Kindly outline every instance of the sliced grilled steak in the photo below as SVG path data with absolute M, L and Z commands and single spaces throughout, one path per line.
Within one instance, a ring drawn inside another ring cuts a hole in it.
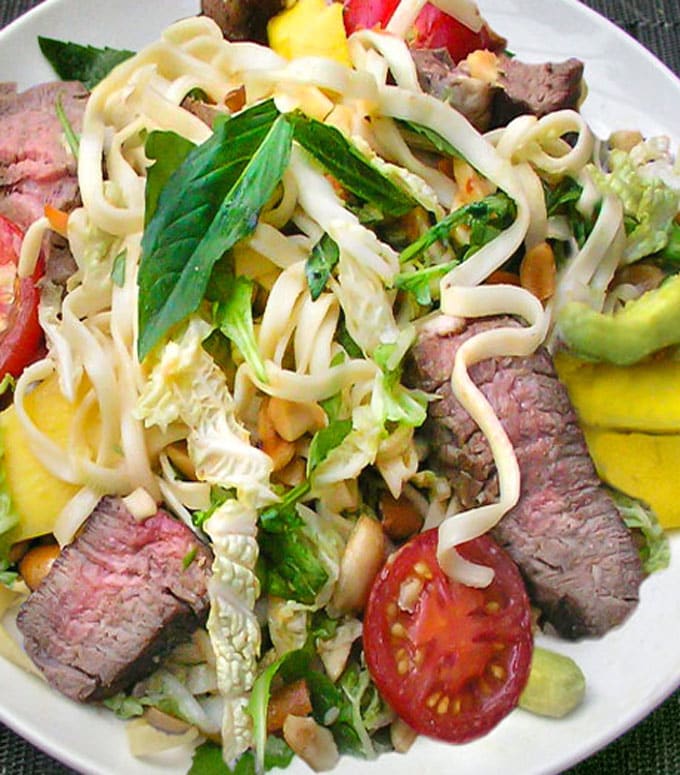
M 455 65 L 447 48 L 438 49 L 412 49 L 411 53 L 417 70 L 419 82 L 423 91 L 449 104 L 466 117 L 474 127 L 480 131 L 485 131 L 490 125 L 495 92 L 499 89 L 488 82 L 471 76 L 469 69 L 464 61 Z
M 102 699 L 128 687 L 155 669 L 159 656 L 186 638 L 205 621 L 209 605 L 207 587 L 211 564 L 211 552 L 186 526 L 161 510 L 143 522 L 136 521 L 119 498 L 105 497 L 100 502 L 73 543 L 64 548 L 48 575 L 20 609 L 16 623 L 23 634 L 26 652 L 42 671 L 50 684 L 67 696 L 80 701 Z
M 78 203 L 78 189 L 76 175 L 76 160 L 66 145 L 56 107 L 58 99 L 75 131 L 80 132 L 88 92 L 80 83 L 66 82 L 54 82 L 34 87 L 19 94 L 13 84 L 3 84 L 0 95 L 0 212 L 24 228 L 41 216 L 46 202 L 62 210 L 71 210 Z
M 76 160 L 66 144 L 62 127 L 57 116 L 57 100 L 61 102 L 67 117 L 76 132 L 80 132 L 88 92 L 81 84 L 72 82 L 55 82 L 34 87 L 19 94 L 15 84 L 0 84 L 0 212 L 24 229 L 43 215 L 45 205 L 49 204 L 60 210 L 70 211 L 80 203 L 76 169 Z M 75 271 L 75 262 L 61 239 L 56 237 L 44 245 L 47 262 L 47 280 L 62 282 Z
M 515 450 L 521 475 L 521 500 L 494 529 L 494 537 L 507 549 L 524 574 L 533 601 L 542 609 L 547 620 L 565 638 L 601 635 L 622 621 L 636 605 L 643 573 L 636 547 L 613 502 L 597 476 L 564 386 L 558 381 L 549 353 L 542 347 L 532 356 L 489 359 L 471 367 L 470 374 L 497 414 Z M 455 355 L 461 344 L 476 333 L 501 325 L 521 325 L 510 319 L 492 318 L 462 323 L 460 329 L 444 333 L 424 333 L 413 350 L 414 380 L 419 387 L 442 397 L 430 405 L 427 429 L 435 464 L 447 475 L 463 507 L 468 508 L 495 500 L 498 494 L 497 475 L 488 443 L 476 424 L 452 394 L 450 381 Z
M 222 30 L 226 39 L 233 41 L 252 41 L 267 44 L 267 24 L 270 19 L 284 8 L 284 0 L 201 0 L 201 10 L 203 14 L 212 18 Z
M 499 64 L 501 75 L 499 79 L 500 89 L 495 96 L 492 123 L 494 127 L 506 126 L 513 118 L 523 114 L 530 114 L 540 117 L 558 110 L 577 107 L 582 91 L 584 64 L 574 57 L 559 63 L 528 64 L 504 55 L 499 55 Z

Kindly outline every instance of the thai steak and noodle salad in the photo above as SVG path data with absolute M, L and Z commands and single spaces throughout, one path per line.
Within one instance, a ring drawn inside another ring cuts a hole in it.
M 674 369 L 680 251 L 678 173 L 666 138 L 645 138 L 627 128 L 605 141 L 595 138 L 577 110 L 585 91 L 580 61 L 527 65 L 513 56 L 470 1 L 298 3 L 204 3 L 205 15 L 180 20 L 139 53 L 91 49 L 41 38 L 41 47 L 68 80 L 19 93 L 9 84 L 0 93 L 2 134 L 16 144 L 2 190 L 3 342 L 3 605 L 15 612 L 24 650 L 3 630 L 2 652 L 78 702 L 101 702 L 128 721 L 131 745 L 138 756 L 185 743 L 204 756 L 219 747 L 225 763 L 248 760 L 257 771 L 300 754 L 315 770 L 331 768 L 341 752 L 372 758 L 385 749 L 407 750 L 417 733 L 459 743 L 484 735 L 517 706 L 556 717 L 568 713 L 583 697 L 584 677 L 571 659 L 532 646 L 537 627 L 571 639 L 603 635 L 634 610 L 643 577 L 669 560 L 663 530 L 678 514 L 627 486 L 625 442 L 634 430 L 641 472 L 658 439 L 675 439 L 650 401 L 654 385 Z M 42 178 L 22 143 L 37 143 L 54 168 Z M 42 131 L 19 132 L 35 120 Z M 86 62 L 73 74 L 67 61 Z

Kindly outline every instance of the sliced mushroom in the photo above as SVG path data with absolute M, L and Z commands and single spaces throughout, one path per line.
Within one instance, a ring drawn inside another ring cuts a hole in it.
M 417 732 L 410 727 L 407 723 L 400 718 L 396 718 L 392 723 L 390 727 L 390 739 L 396 752 L 401 753 L 405 753 L 411 748 L 417 737 Z

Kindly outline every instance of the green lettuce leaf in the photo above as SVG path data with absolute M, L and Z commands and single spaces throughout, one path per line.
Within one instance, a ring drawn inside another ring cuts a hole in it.
M 624 251 L 624 263 L 632 263 L 643 257 L 663 250 L 667 245 L 672 224 L 680 206 L 680 192 L 675 191 L 658 178 L 647 178 L 641 174 L 640 169 L 626 152 L 616 149 L 610 151 L 609 160 L 610 172 L 604 172 L 593 165 L 588 168 L 599 189 L 604 193 L 612 192 L 621 199 L 625 214 L 630 219 L 630 226 L 627 230 L 626 245 Z
M 668 538 L 653 511 L 637 500 L 617 491 L 611 490 L 611 494 L 624 522 L 628 528 L 639 530 L 644 542 L 639 549 L 644 571 L 650 573 L 667 568 L 670 562 L 670 547 Z

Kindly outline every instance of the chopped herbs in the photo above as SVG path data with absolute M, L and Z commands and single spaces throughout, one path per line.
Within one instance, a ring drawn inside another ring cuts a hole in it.
M 320 241 L 315 245 L 310 256 L 305 265 L 305 272 L 312 300 L 316 300 L 321 295 L 334 268 L 337 264 L 339 259 L 339 249 L 337 244 L 329 235 L 325 234 Z
M 438 222 L 400 254 L 400 262 L 404 264 L 413 260 L 437 242 L 449 243 L 452 229 L 464 225 L 471 228 L 474 238 L 470 243 L 477 249 L 512 223 L 516 214 L 516 205 L 503 191 L 488 196 L 481 200 L 460 207 Z M 466 251 L 466 257 L 470 255 L 469 247 Z
M 79 155 L 79 144 L 80 140 L 69 120 L 62 103 L 61 96 L 57 96 L 55 106 L 57 117 L 62 127 L 68 145 L 75 159 L 77 160 Z

